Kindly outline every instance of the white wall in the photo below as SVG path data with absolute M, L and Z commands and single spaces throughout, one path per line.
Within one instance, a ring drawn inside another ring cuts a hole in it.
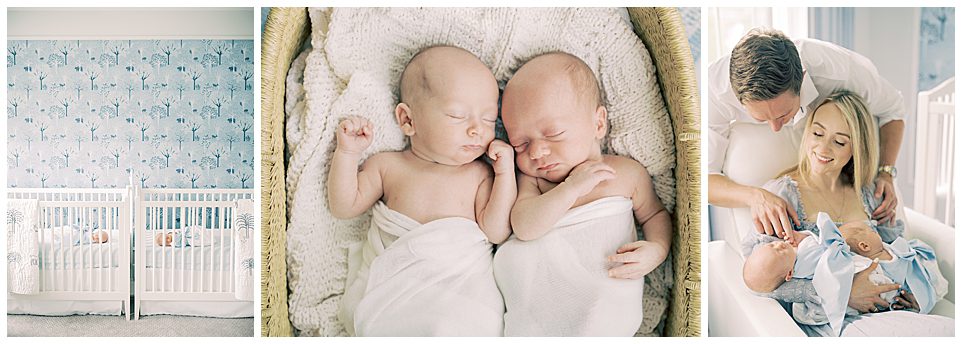
M 915 121 L 918 82 L 920 9 L 916 8 L 855 8 L 855 18 L 853 50 L 865 56 L 874 62 L 881 75 L 902 93 L 905 106 L 905 133 L 896 166 L 899 170 L 898 183 L 902 197 L 900 203 L 911 207 L 914 190 Z
M 8 38 L 12 40 L 63 40 L 156 39 L 253 39 L 256 25 L 253 8 L 9 8 L 7 12 Z

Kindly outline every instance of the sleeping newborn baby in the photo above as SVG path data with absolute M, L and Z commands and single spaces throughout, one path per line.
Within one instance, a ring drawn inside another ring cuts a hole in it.
M 357 117 L 343 120 L 337 129 L 337 142 L 327 183 L 329 203 L 333 216 L 344 219 L 355 217 L 373 207 L 371 227 L 362 248 L 350 251 L 347 289 L 338 316 L 350 334 L 373 336 L 444 335 L 498 336 L 502 333 L 504 307 L 491 270 L 493 245 L 503 242 L 510 234 L 509 215 L 516 193 L 512 147 L 494 138 L 494 129 L 498 114 L 498 85 L 491 71 L 474 55 L 460 48 L 440 46 L 423 50 L 413 57 L 400 77 L 401 101 L 395 108 L 395 117 L 402 131 L 410 140 L 410 147 L 400 152 L 383 152 L 375 154 L 358 167 L 364 152 L 375 138 L 371 121 Z M 492 161 L 493 168 L 478 158 L 486 154 Z
M 917 301 L 917 306 L 914 310 L 924 314 L 929 312 L 937 301 L 948 293 L 948 283 L 939 270 L 937 260 L 931 247 L 918 240 L 908 241 L 901 237 L 889 244 L 884 243 L 878 233 L 863 221 L 848 222 L 838 228 L 852 252 L 856 254 L 853 258 L 856 273 L 865 270 L 877 259 L 879 263 L 876 269 L 870 272 L 869 279 L 876 284 L 900 284 L 904 290 L 901 292 L 911 292 Z M 896 291 L 891 291 L 880 295 L 891 304 L 895 304 Z M 849 308 L 848 313 L 854 315 L 859 314 L 856 310 Z
M 495 256 L 495 276 L 505 300 L 505 336 L 631 336 L 637 331 L 642 321 L 643 276 L 665 260 L 670 244 L 671 220 L 655 194 L 652 182 L 645 168 L 631 158 L 602 154 L 601 143 L 607 133 L 607 111 L 603 103 L 599 83 L 591 70 L 580 58 L 564 53 L 548 53 L 534 58 L 523 65 L 506 85 L 502 101 L 502 118 L 522 174 L 518 178 L 518 199 L 510 215 L 514 236 L 499 248 Z M 632 250 L 642 253 L 641 272 L 624 279 L 612 278 L 609 271 L 616 263 L 607 257 Z M 635 220 L 641 223 L 646 241 L 636 242 Z

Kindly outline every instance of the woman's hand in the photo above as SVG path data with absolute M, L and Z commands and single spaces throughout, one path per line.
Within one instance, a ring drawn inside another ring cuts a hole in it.
M 901 290 L 899 295 L 896 296 L 896 302 L 891 306 L 895 310 L 906 310 L 916 312 L 920 312 L 920 307 L 916 299 L 913 294 L 908 292 L 904 290 Z
M 763 234 L 773 235 L 784 239 L 793 230 L 793 223 L 800 226 L 800 222 L 794 208 L 789 205 L 784 199 L 764 189 L 758 188 L 754 198 L 749 201 L 755 228 L 758 233 Z
M 869 274 L 878 267 L 878 259 L 875 259 L 871 265 L 866 269 L 854 275 L 848 306 L 862 313 L 873 313 L 888 309 L 890 304 L 881 298 L 880 294 L 890 291 L 899 289 L 899 285 L 895 284 L 888 284 L 876 285 L 869 280 Z
M 895 188 L 893 183 L 892 176 L 886 173 L 879 173 L 876 179 L 876 186 L 875 197 L 878 198 L 882 197 L 883 199 L 882 203 L 873 211 L 872 218 L 883 224 L 887 222 L 891 225 L 894 225 L 895 221 L 896 209 L 898 202 L 897 196 L 895 192 Z
M 658 244 L 647 241 L 642 240 L 626 244 L 620 247 L 615 254 L 608 257 L 608 262 L 616 262 L 625 263 L 620 266 L 609 269 L 609 277 L 625 279 L 638 279 L 643 277 L 653 270 L 664 261 L 667 256 L 668 249 Z

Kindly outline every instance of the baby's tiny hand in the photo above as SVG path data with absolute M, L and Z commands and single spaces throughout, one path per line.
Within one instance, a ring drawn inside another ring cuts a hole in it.
M 369 120 L 359 117 L 350 117 L 341 121 L 336 132 L 337 144 L 337 149 L 345 153 L 361 154 L 371 144 L 373 135 L 373 125 Z
M 584 196 L 593 190 L 597 185 L 606 180 L 615 179 L 615 172 L 613 168 L 601 161 L 593 161 L 589 160 L 582 163 L 574 168 L 564 182 L 574 188 L 579 196 Z
M 509 174 L 514 174 L 514 152 L 513 147 L 501 140 L 495 139 L 489 145 L 487 151 L 487 155 L 492 161 L 492 166 L 496 175 Z
M 609 277 L 625 279 L 637 279 L 645 276 L 661 264 L 667 258 L 667 252 L 666 248 L 658 244 L 647 241 L 642 240 L 626 244 L 620 247 L 615 254 L 608 257 L 608 262 L 619 262 L 624 264 L 613 268 L 609 269 Z

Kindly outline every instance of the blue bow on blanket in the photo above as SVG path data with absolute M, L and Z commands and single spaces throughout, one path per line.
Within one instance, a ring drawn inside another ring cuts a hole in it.
M 883 270 L 894 282 L 908 288 L 909 292 L 913 293 L 920 307 L 920 313 L 925 314 L 929 313 L 937 301 L 937 294 L 932 283 L 932 276 L 922 263 L 923 260 L 932 260 L 936 259 L 934 251 L 930 246 L 916 239 L 908 241 L 903 238 L 898 238 L 889 245 L 896 257 L 893 261 L 880 263 Z
M 826 213 L 820 212 L 817 218 L 817 225 L 819 229 L 819 245 L 800 247 L 794 269 L 793 277 L 800 278 L 811 278 L 817 295 L 822 299 L 822 305 L 831 327 L 836 336 L 840 335 L 841 327 L 845 314 L 854 275 L 854 266 L 850 249 L 846 243 L 836 225 Z

